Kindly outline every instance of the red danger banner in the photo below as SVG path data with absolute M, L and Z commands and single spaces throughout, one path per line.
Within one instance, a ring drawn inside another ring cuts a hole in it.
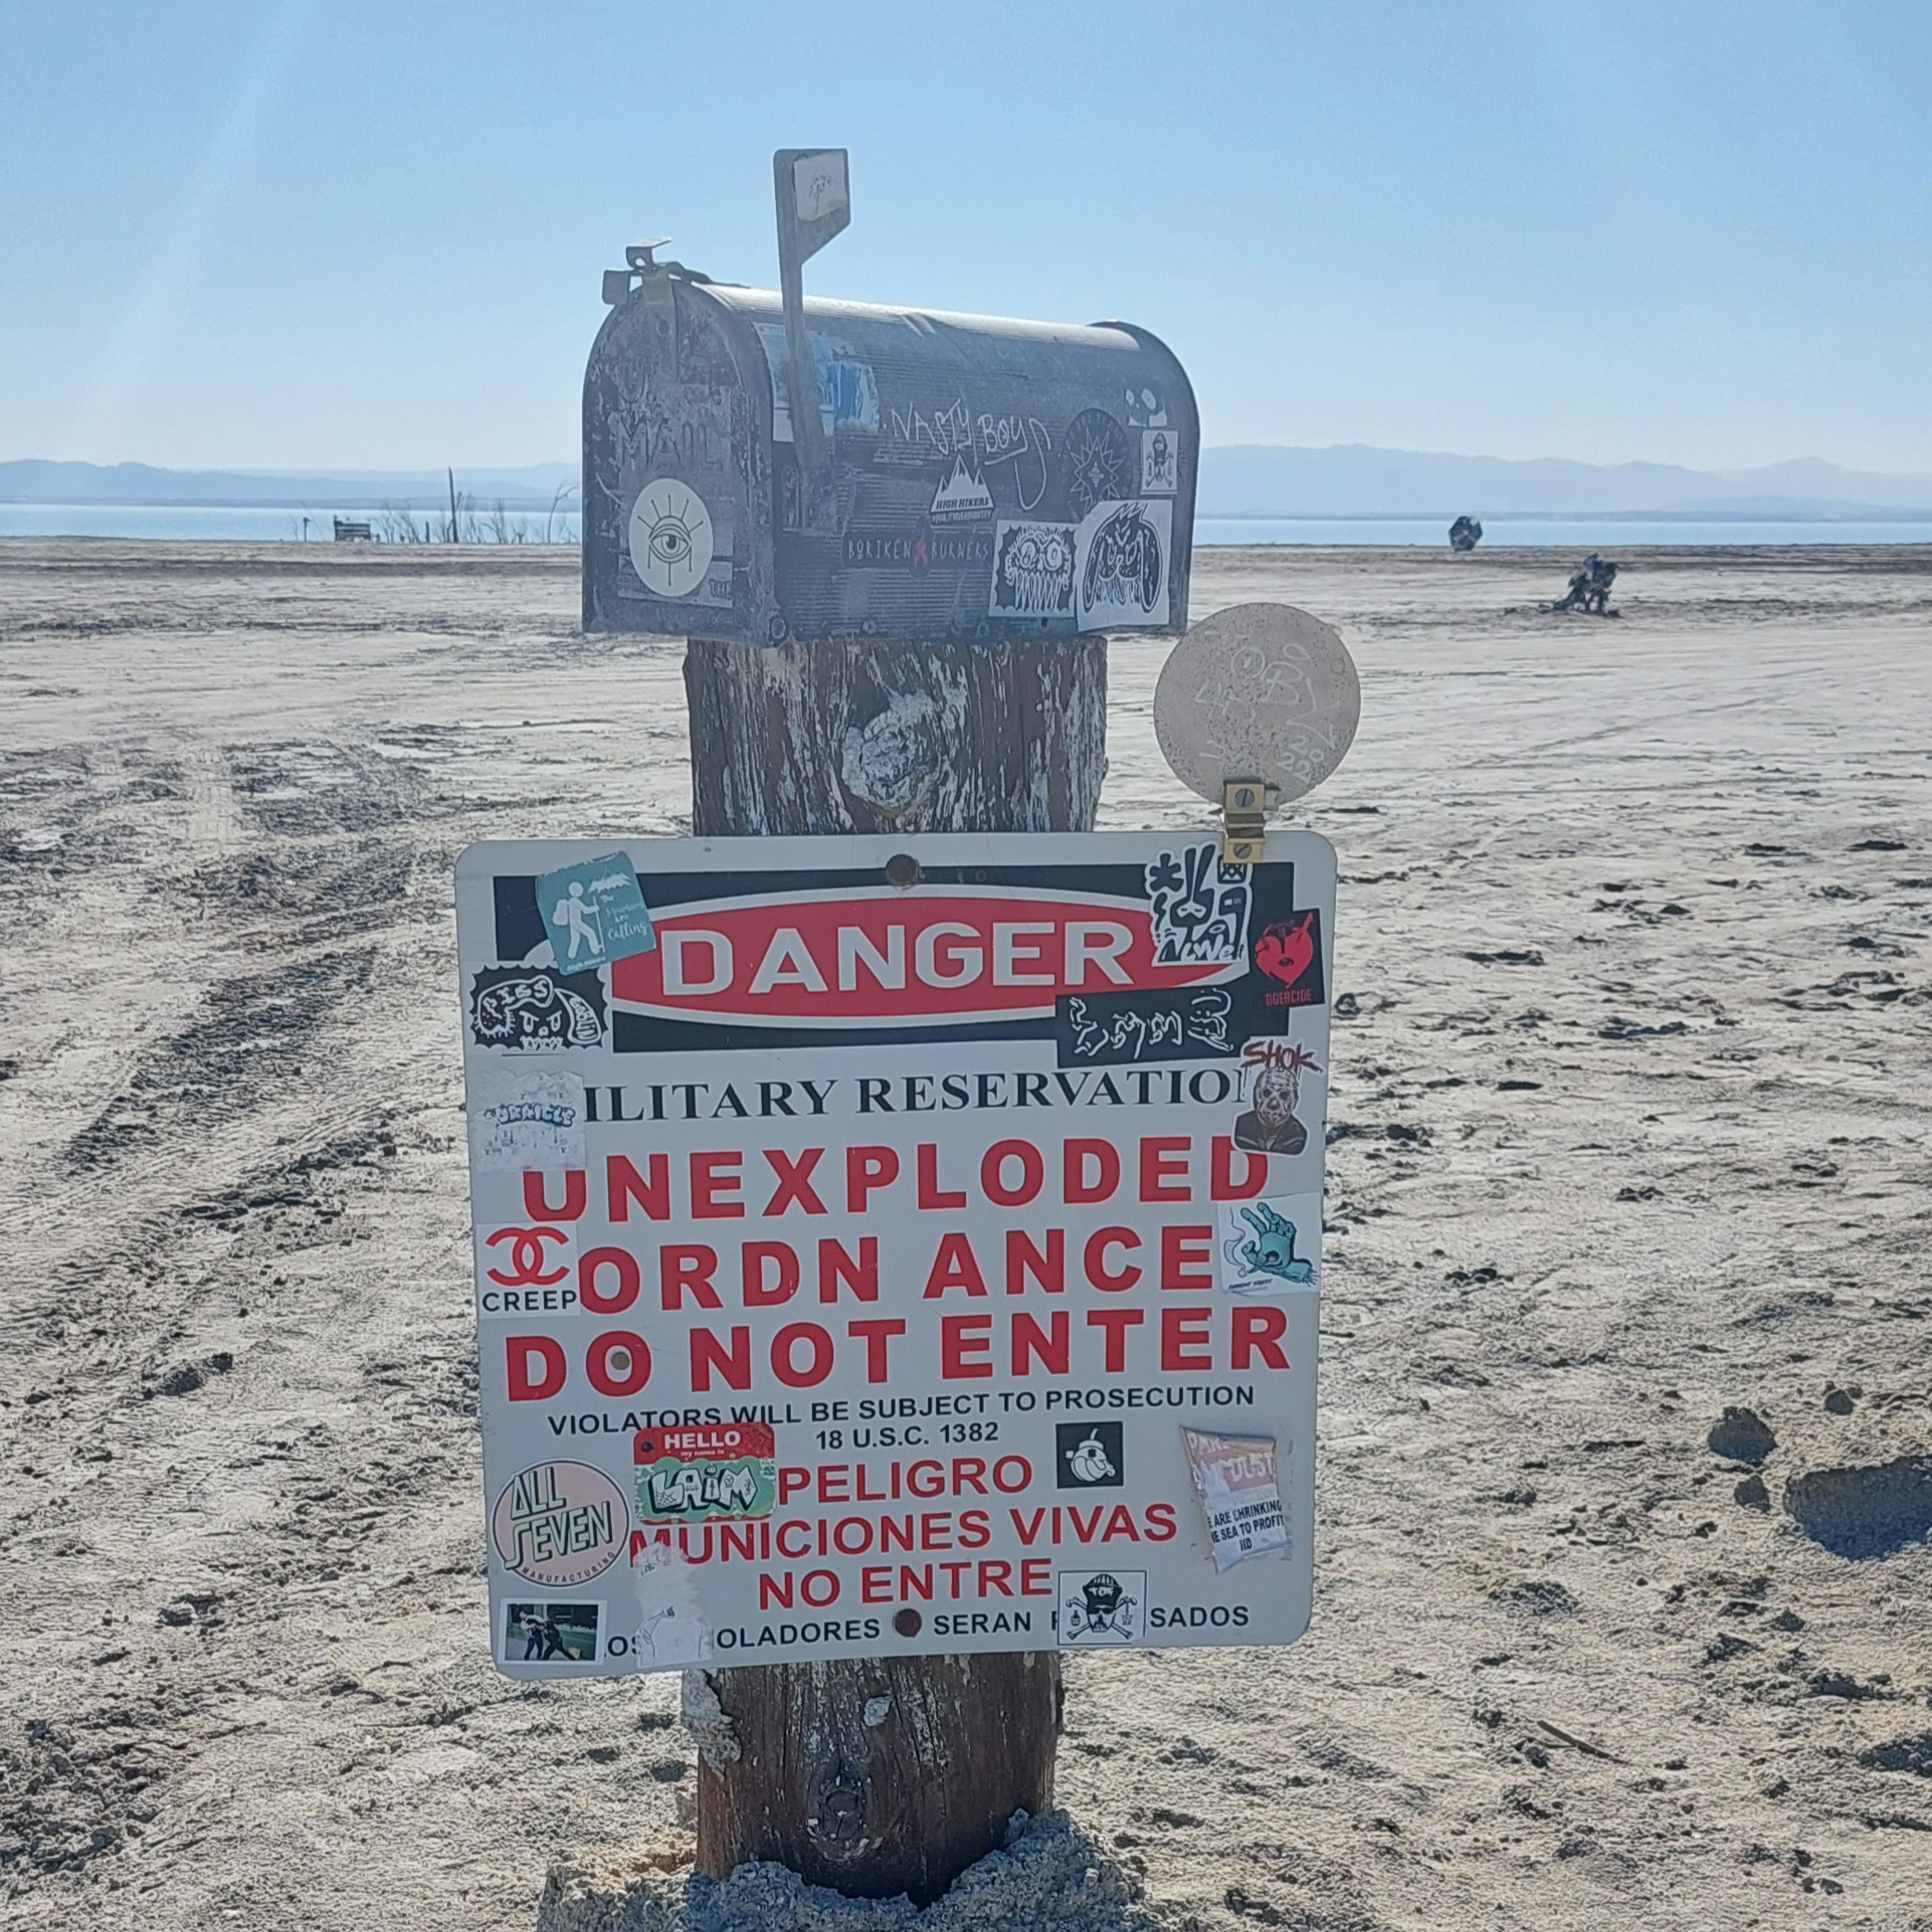
M 1227 867 L 1209 833 L 476 845 L 458 877 L 494 1651 L 510 1675 L 544 1676 L 901 1652 L 1290 1640 L 1306 1625 L 1312 1584 L 1310 1533 L 1334 859 L 1319 838 L 1277 834 L 1257 868 Z
M 770 1024 L 800 1020 L 818 1026 L 949 1021 L 1051 1012 L 1058 996 L 1188 986 L 1238 974 L 1239 963 L 1158 960 L 1149 904 L 1083 896 L 938 886 L 917 896 L 878 886 L 756 900 L 727 900 L 659 918 L 657 947 L 617 962 L 610 980 L 613 1001 L 647 1011 Z

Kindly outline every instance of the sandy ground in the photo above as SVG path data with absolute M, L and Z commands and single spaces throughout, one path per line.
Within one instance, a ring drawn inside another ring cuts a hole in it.
M 1362 736 L 1310 817 L 1343 857 L 1316 1626 L 1290 1650 L 1074 1656 L 1061 1797 L 1163 1924 L 1206 1927 L 1932 1927 L 1932 1287 L 1926 1276 L 1932 1047 L 1932 553 L 1628 553 L 1618 623 L 1534 615 L 1564 573 L 1550 553 L 1219 553 L 1197 560 L 1197 606 L 1277 595 L 1349 625 L 1366 678 Z M 680 831 L 687 788 L 677 646 L 579 637 L 568 556 L 0 542 L 0 897 L 6 918 L 0 1061 L 0 1895 L 16 1926 L 528 1928 L 549 1865 L 672 1843 L 691 1756 L 670 1679 L 518 1689 L 491 1671 L 484 1625 L 449 871 L 470 837 Z M 1153 750 L 1149 711 L 1160 645 L 1116 648 L 1108 825 L 1196 821 Z M 1743 1427 L 1706 1442 L 1728 1405 L 1755 1410 L 1776 1443 Z

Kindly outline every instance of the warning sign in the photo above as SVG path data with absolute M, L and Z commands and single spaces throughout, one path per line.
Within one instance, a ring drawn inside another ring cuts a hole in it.
M 1272 833 L 1261 866 L 1230 868 L 1207 833 L 477 845 L 459 862 L 458 889 L 492 1614 L 500 1668 L 533 1677 L 900 1653 L 1290 1641 L 1307 1625 L 1334 860 L 1315 835 Z M 647 949 L 560 958 L 558 879 L 634 871 Z

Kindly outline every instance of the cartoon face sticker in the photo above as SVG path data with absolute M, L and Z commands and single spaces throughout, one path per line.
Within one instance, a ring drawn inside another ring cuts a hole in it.
M 1073 609 L 1074 562 L 1074 529 L 1070 526 L 1041 523 L 1014 523 L 999 527 L 991 599 L 991 614 L 1066 615 Z
M 714 531 L 708 510 L 697 492 L 675 478 L 659 478 L 644 485 L 632 507 L 629 527 L 629 547 L 633 567 L 646 589 L 662 597 L 680 599 L 703 585 L 714 554 Z
M 471 993 L 472 1031 L 477 1046 L 531 1050 L 555 1050 L 599 1046 L 604 1035 L 604 993 L 594 972 L 563 975 L 546 968 L 484 968 L 476 974 Z
M 1163 559 L 1161 534 L 1138 502 L 1124 502 L 1102 524 L 1093 539 L 1084 576 L 1083 592 L 1087 606 L 1112 604 L 1138 608 L 1143 613 L 1152 613 L 1163 588 Z
M 1297 919 L 1274 922 L 1263 930 L 1255 943 L 1255 962 L 1264 972 L 1285 986 L 1293 987 L 1307 970 L 1314 958 L 1318 941 L 1315 934 L 1315 912 L 1303 911 Z
M 1058 1486 L 1063 1488 L 1121 1487 L 1124 1481 L 1124 1425 L 1118 1421 L 1062 1424 L 1056 1430 L 1056 1457 L 1059 1465 Z
M 1118 1608 L 1123 1593 L 1117 1580 L 1109 1575 L 1100 1575 L 1088 1580 L 1082 1587 L 1084 1607 L 1090 1621 L 1098 1625 L 1111 1621 Z

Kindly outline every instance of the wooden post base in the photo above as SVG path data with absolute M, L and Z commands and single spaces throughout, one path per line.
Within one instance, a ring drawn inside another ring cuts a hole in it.
M 769 1860 L 847 1895 L 883 1898 L 906 1892 L 921 1906 L 939 1897 L 965 1867 L 998 1846 L 1015 1810 L 1036 1813 L 1051 1805 L 1060 1709 L 1058 1652 L 1040 1653 L 859 1659 L 823 1664 L 750 1667 L 706 1672 L 740 1754 L 717 1765 L 702 1756 L 698 1771 L 697 1869 L 718 1878 L 747 1860 Z

